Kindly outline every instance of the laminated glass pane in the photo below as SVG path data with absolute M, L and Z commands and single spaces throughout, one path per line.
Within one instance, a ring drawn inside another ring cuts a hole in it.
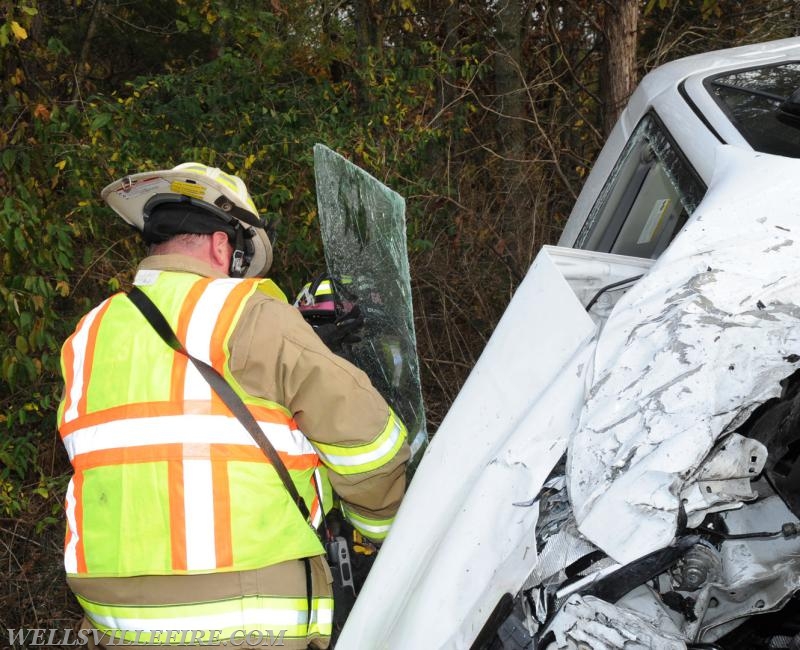
M 314 147 L 317 200 L 328 273 L 340 282 L 341 294 L 354 296 L 366 320 L 361 341 L 347 346 L 343 355 L 364 371 L 407 426 L 414 460 L 418 460 L 428 439 L 420 383 L 406 242 L 405 203 L 403 197 L 325 146 L 319 144 Z

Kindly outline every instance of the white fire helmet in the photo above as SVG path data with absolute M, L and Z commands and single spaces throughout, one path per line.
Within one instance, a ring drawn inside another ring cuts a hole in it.
M 192 233 L 210 233 L 216 230 L 226 232 L 234 249 L 230 275 L 252 277 L 265 275 L 272 263 L 272 249 L 264 221 L 259 215 L 243 181 L 236 176 L 198 163 L 187 162 L 170 169 L 140 173 L 126 176 L 106 186 L 100 196 L 125 221 L 139 230 L 147 243 L 156 243 L 181 232 Z

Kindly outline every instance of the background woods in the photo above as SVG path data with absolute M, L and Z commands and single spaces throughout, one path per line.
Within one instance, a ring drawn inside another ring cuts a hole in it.
M 541 244 L 555 243 L 590 165 L 638 79 L 650 68 L 686 54 L 800 34 L 800 11 L 794 0 L 687 0 L 534 2 L 527 0 L 273 0 L 269 3 L 229 0 L 0 0 L 0 471 L 0 562 L 6 579 L 0 592 L 0 628 L 70 626 L 79 610 L 66 591 L 61 568 L 62 504 L 68 466 L 55 431 L 55 409 L 61 392 L 57 358 L 61 343 L 88 307 L 129 282 L 142 250 L 134 237 L 99 203 L 99 189 L 122 174 L 195 160 L 234 172 L 246 180 L 260 209 L 276 221 L 279 241 L 273 278 L 291 294 L 322 266 L 312 168 L 312 144 L 325 142 L 405 196 L 419 349 L 431 430 L 435 430 Z

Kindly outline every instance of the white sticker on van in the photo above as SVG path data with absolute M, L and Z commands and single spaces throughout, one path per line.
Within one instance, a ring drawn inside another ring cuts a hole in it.
M 643 229 L 637 241 L 637 245 L 650 243 L 655 235 L 660 229 L 662 222 L 671 202 L 671 198 L 661 199 L 656 201 L 650 213 Z

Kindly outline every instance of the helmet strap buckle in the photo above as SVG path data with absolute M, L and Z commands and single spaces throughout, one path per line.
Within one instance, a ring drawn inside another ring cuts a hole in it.
M 252 237 L 252 229 L 246 228 L 240 223 L 236 221 L 234 231 L 233 252 L 229 272 L 230 277 L 239 278 L 244 276 L 251 262 L 253 253 L 252 242 L 247 241 Z
M 232 277 L 243 277 L 245 270 L 246 272 L 245 257 L 245 251 L 238 249 L 233 252 L 230 266 L 229 275 Z

